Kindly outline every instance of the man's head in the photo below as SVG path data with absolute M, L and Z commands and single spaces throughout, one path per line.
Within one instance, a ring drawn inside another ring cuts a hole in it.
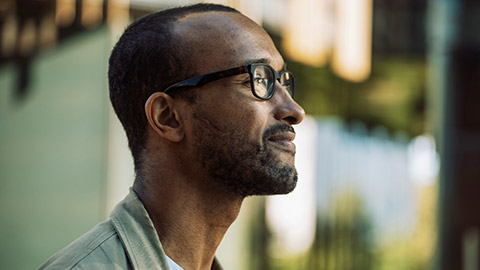
M 163 145 L 175 147 L 178 161 L 193 166 L 197 164 L 200 171 L 228 190 L 243 196 L 265 194 L 287 193 L 295 187 L 297 175 L 294 166 L 293 125 L 301 122 L 304 116 L 304 110 L 295 103 L 287 90 L 290 73 L 281 72 L 286 66 L 267 33 L 251 20 L 230 8 L 218 5 L 200 4 L 192 6 L 165 11 L 147 16 L 132 24 L 123 34 L 112 53 L 109 72 L 110 94 L 113 106 L 126 131 L 134 158 L 137 176 L 145 170 L 145 153 L 149 151 L 151 145 L 161 141 Z M 270 77 L 277 73 L 281 78 L 270 91 L 273 95 L 268 99 L 261 99 L 256 93 L 262 90 L 252 82 L 257 74 L 268 72 L 269 68 L 262 65 L 257 71 L 247 64 L 263 63 L 273 67 Z M 166 89 L 174 84 L 195 76 L 238 67 L 244 70 L 200 85 Z M 169 155 L 160 149 L 154 155 Z

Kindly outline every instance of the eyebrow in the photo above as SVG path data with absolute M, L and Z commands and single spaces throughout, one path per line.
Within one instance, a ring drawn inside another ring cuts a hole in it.
M 256 59 L 247 59 L 244 64 L 245 65 L 253 64 L 258 63 L 270 64 L 270 60 L 266 58 L 258 58 Z M 282 67 L 282 70 L 286 70 L 287 66 L 287 65 L 285 62 Z
M 244 64 L 245 65 L 253 64 L 257 63 L 261 63 L 268 64 L 270 63 L 270 60 L 266 58 L 258 58 L 256 59 L 247 59 Z

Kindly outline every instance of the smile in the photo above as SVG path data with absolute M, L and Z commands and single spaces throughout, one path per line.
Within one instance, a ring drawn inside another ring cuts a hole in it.
M 293 141 L 295 137 L 295 133 L 289 132 L 280 132 L 282 133 L 277 133 L 273 135 L 268 138 L 268 141 L 274 143 L 272 144 L 284 150 L 292 153 L 295 154 L 296 148 L 295 143 L 294 145 Z

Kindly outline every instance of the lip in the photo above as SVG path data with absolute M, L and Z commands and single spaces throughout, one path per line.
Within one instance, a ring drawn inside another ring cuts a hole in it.
M 293 141 L 295 138 L 295 133 L 291 132 L 281 132 L 273 135 L 268 138 L 268 141 L 272 142 L 275 145 L 281 148 L 290 152 L 295 153 L 296 147 Z

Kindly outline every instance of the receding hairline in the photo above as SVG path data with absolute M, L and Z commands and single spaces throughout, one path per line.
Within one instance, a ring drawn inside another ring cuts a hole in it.
M 215 11 L 205 11 L 201 12 L 197 12 L 186 14 L 175 21 L 173 29 L 174 31 L 179 30 L 183 27 L 191 26 L 212 26 L 211 28 L 216 28 L 220 25 L 222 30 L 229 26 L 237 28 L 242 28 L 249 31 L 262 33 L 268 35 L 264 28 L 251 19 L 247 16 L 239 12 Z M 210 29 L 209 27 L 206 30 Z
M 186 14 L 173 22 L 170 31 L 172 38 L 177 40 L 176 42 L 179 47 L 190 52 L 193 60 L 197 55 L 195 54 L 205 48 L 211 48 L 217 44 L 224 44 L 227 46 L 232 46 L 238 36 L 249 36 L 254 37 L 259 40 L 266 40 L 270 45 L 276 49 L 271 37 L 265 29 L 247 16 L 239 12 L 217 11 L 203 11 Z M 207 50 L 209 53 L 213 50 Z M 239 65 L 244 63 L 235 63 Z M 199 55 L 206 55 L 201 53 Z

